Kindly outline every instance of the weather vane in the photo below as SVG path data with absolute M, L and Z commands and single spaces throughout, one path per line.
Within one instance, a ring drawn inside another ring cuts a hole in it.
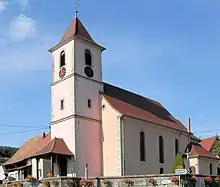
M 76 0 L 75 7 L 75 16 L 77 19 L 78 15 L 78 1 Z

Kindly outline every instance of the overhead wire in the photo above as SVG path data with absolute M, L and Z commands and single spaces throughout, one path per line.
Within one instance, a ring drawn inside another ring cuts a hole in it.
M 48 129 L 48 127 L 46 128 L 45 126 L 44 128 L 32 129 L 24 131 L 12 132 L 4 133 L 0 133 L 0 136 L 8 135 L 17 134 L 21 134 L 35 131 L 46 129 Z

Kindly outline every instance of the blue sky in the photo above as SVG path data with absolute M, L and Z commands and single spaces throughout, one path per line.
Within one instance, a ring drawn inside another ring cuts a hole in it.
M 107 1 L 95 0 L 91 1 L 85 0 L 79 0 L 79 17 L 95 40 L 108 49 L 103 54 L 103 80 L 159 101 L 177 118 L 184 123 L 189 115 L 191 119 L 193 132 L 212 131 L 208 133 L 196 133 L 200 136 L 207 136 L 219 133 L 220 99 L 219 73 L 220 65 L 220 0 L 184 0 L 180 1 L 174 0 L 138 0 L 134 1 L 128 0 L 121 1 L 115 0 Z M 0 99 L 0 125 L 48 126 L 50 121 L 50 93 L 51 71 L 51 56 L 47 50 L 58 42 L 73 18 L 74 14 L 74 0 L 61 1 L 43 0 L 0 0 L 0 82 L 1 86 Z M 34 128 L 20 128 L 0 126 L 0 145 L 20 146 L 29 138 L 45 131 L 41 129 L 27 133 L 8 135 L 2 135 L 6 133 L 30 130 Z

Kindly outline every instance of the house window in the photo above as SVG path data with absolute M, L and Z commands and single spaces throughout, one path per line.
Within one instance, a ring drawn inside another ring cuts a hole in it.
M 85 53 L 85 64 L 89 66 L 92 66 L 92 63 L 91 54 L 89 50 L 86 50 Z
M 65 66 L 65 52 L 63 50 L 60 54 L 60 67 L 61 67 Z
M 160 168 L 160 174 L 163 174 L 164 173 L 164 169 L 162 168 Z
M 177 139 L 175 139 L 175 156 L 178 154 L 179 150 L 179 140 Z
M 63 110 L 64 108 L 64 99 L 61 99 L 60 102 L 60 110 Z
M 91 108 L 91 101 L 92 100 L 88 99 L 88 108 Z
M 220 175 L 220 168 L 218 166 L 217 169 L 217 175 Z
M 211 163 L 209 167 L 210 171 L 210 175 L 212 175 L 212 165 Z
M 141 132 L 140 133 L 140 161 L 145 161 L 145 135 L 143 131 Z
M 159 136 L 159 161 L 160 163 L 164 163 L 164 144 L 163 137 L 161 136 Z

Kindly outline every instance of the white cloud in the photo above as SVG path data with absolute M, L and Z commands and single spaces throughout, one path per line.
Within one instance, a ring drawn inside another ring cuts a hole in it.
M 11 40 L 16 41 L 20 41 L 25 40 L 25 39 L 34 35 L 36 31 L 36 25 L 35 20 L 29 17 L 27 17 L 23 14 L 20 14 L 20 15 L 16 17 L 10 22 L 9 27 L 9 33 L 8 33 Z
M 0 0 L 0 14 L 7 8 L 8 4 L 9 3 L 5 0 Z
M 17 1 L 20 5 L 23 11 L 26 10 L 27 7 L 29 3 L 29 0 L 17 0 Z

